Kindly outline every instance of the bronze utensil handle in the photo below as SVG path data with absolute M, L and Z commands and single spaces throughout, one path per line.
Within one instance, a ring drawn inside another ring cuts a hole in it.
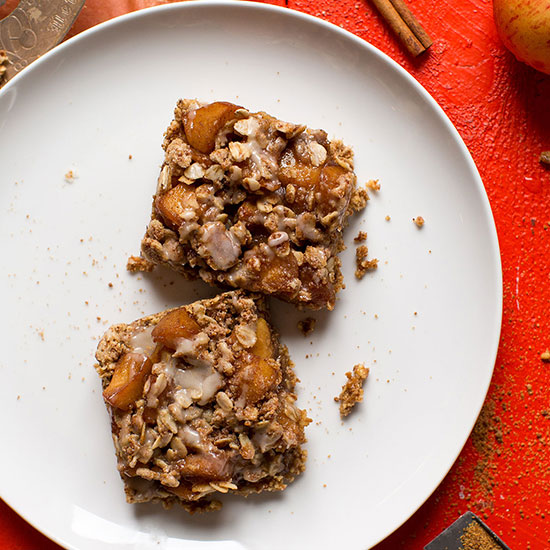
M 61 42 L 74 22 L 86 0 L 21 0 L 13 12 L 0 21 L 0 50 L 5 50 L 8 60 L 3 80 L 0 84 L 4 84 L 11 78 L 43 54 Z

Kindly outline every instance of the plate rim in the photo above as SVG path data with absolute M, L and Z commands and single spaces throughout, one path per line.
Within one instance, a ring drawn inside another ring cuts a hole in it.
M 494 287 L 496 308 L 494 312 L 495 325 L 492 329 L 493 340 L 487 351 L 492 358 L 492 369 L 488 369 L 484 386 L 483 399 L 475 411 L 475 415 L 464 438 L 460 438 L 458 450 L 442 476 L 434 485 L 427 487 L 403 515 L 398 524 L 375 543 L 379 544 L 397 530 L 414 515 L 436 490 L 453 467 L 469 437 L 485 402 L 492 378 L 499 348 L 502 324 L 503 302 L 503 280 L 501 256 L 497 228 L 485 186 L 475 162 L 462 137 L 444 110 L 420 82 L 395 60 L 364 39 L 343 28 L 323 19 L 291 8 L 249 0 L 187 0 L 144 8 L 115 17 L 85 30 L 59 44 L 26 67 L 9 81 L 0 91 L 0 99 L 42 65 L 80 41 L 115 26 L 124 25 L 136 19 L 149 17 L 151 13 L 199 9 L 231 8 L 237 10 L 254 10 L 267 13 L 275 13 L 281 16 L 300 20 L 308 25 L 318 26 L 343 38 L 366 50 L 405 80 L 437 114 L 458 147 L 470 171 L 478 191 L 482 209 L 487 222 L 489 243 L 492 250 L 491 264 L 495 267 L 496 278 Z M 52 533 L 50 529 L 39 526 L 39 521 L 27 517 L 0 494 L 5 504 L 40 533 L 64 548 L 78 550 L 78 548 L 61 536 Z

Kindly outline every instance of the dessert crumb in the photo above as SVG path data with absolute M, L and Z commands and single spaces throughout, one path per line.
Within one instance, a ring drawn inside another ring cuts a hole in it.
M 547 349 L 542 353 L 541 353 L 540 357 L 543 362 L 550 362 L 550 350 L 548 349 Z
M 129 160 L 132 160 L 133 159 L 133 155 L 131 154 L 129 154 L 128 157 Z
M 73 183 L 75 179 L 79 178 L 78 177 L 75 171 L 71 170 L 69 170 L 65 173 L 64 177 L 66 182 L 69 183 Z
M 550 166 L 550 151 L 542 151 L 539 158 L 540 163 L 545 165 Z M 1 56 L 1 51 L 0 54 Z
M 377 269 L 378 265 L 378 259 L 368 260 L 368 249 L 366 245 L 360 245 L 356 250 L 356 266 L 355 277 L 358 279 L 362 279 L 367 271 Z
M 373 191 L 379 191 L 380 189 L 379 179 L 374 180 L 370 179 L 372 180 L 367 181 L 366 186 L 369 189 Z
M 340 395 L 334 398 L 335 401 L 341 403 L 339 408 L 341 417 L 343 418 L 349 415 L 356 403 L 361 402 L 363 398 L 364 391 L 362 386 L 369 373 L 369 369 L 364 366 L 364 364 L 358 364 L 353 367 L 353 372 L 346 372 L 347 381 L 343 386 Z
M 390 215 L 386 215 L 385 218 L 386 221 L 390 221 L 391 219 Z
M 415 218 L 413 218 L 413 222 L 417 225 L 418 228 L 420 228 L 424 226 L 425 222 L 424 218 L 422 216 L 418 216 Z
M 300 330 L 304 337 L 308 336 L 310 334 L 314 331 L 316 323 L 316 319 L 311 317 L 308 317 L 304 319 L 299 321 L 298 321 L 297 325 L 299 330 Z
M 354 237 L 354 242 L 364 242 L 367 238 L 367 233 L 363 231 L 359 231 L 359 232 L 355 238 Z
M 150 272 L 154 269 L 154 264 L 148 260 L 144 258 L 135 256 L 130 256 L 127 261 L 126 269 L 131 272 Z

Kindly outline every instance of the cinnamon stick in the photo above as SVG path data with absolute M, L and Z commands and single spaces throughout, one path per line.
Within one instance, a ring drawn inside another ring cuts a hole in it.
M 403 0 L 372 0 L 374 4 L 382 16 L 410 53 L 416 57 L 425 51 L 432 43 L 430 38 L 406 5 Z
M 409 28 L 426 49 L 430 47 L 433 42 L 430 37 L 410 10 L 403 0 L 389 0 L 395 9 Z

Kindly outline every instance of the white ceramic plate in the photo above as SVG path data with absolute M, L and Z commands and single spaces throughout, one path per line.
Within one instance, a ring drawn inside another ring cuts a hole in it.
M 439 107 L 409 75 L 375 48 L 334 26 L 294 12 L 263 5 L 226 2 L 172 5 L 135 13 L 92 29 L 51 52 L 15 79 L 0 93 L 0 197 L 1 303 L 0 409 L 3 419 L 0 470 L 0 495 L 38 529 L 67 547 L 82 549 L 332 549 L 363 550 L 377 543 L 404 522 L 436 488 L 460 452 L 482 405 L 493 369 L 501 320 L 501 272 L 495 228 L 482 182 L 461 139 Z M 297 332 L 294 308 L 276 302 L 274 312 L 301 379 L 298 398 L 314 420 L 309 429 L 307 472 L 282 494 L 230 499 L 219 514 L 189 516 L 179 508 L 167 512 L 157 505 L 126 505 L 115 464 L 108 419 L 93 365 L 96 342 L 109 324 L 129 320 L 212 293 L 201 284 L 190 285 L 166 271 L 137 277 L 124 271 L 127 256 L 138 251 L 162 157 L 160 142 L 178 97 L 227 100 L 324 129 L 355 147 L 358 179 L 380 178 L 382 187 L 347 233 L 348 250 L 342 255 L 347 286 L 332 313 L 315 315 L 318 329 L 307 339 Z M 334 401 L 349 369 L 359 361 L 371 366 L 364 403 L 343 423 Z M 359 229 L 367 230 L 370 254 L 380 259 L 380 268 L 359 282 L 354 279 L 354 237 Z M 411 221 L 419 214 L 427 221 L 420 231 Z M 79 177 L 70 184 L 63 177 L 70 169 Z

